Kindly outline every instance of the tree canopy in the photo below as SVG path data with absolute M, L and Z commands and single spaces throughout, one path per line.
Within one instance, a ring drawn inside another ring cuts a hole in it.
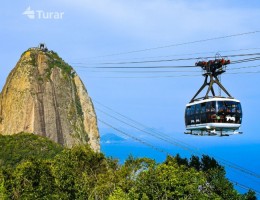
M 88 146 L 77 146 L 70 149 L 64 148 L 44 138 L 30 134 L 19 134 L 11 136 L 0 136 L 0 199 L 24 199 L 28 200 L 33 199 L 96 199 L 120 200 L 173 199 L 244 199 L 252 200 L 256 198 L 254 192 L 250 191 L 245 194 L 239 194 L 225 176 L 225 171 L 223 167 L 219 165 L 215 159 L 205 155 L 201 157 L 192 156 L 189 160 L 178 155 L 174 156 L 168 156 L 164 163 L 158 163 L 154 160 L 147 158 L 135 158 L 131 156 L 121 165 L 114 159 L 105 157 L 103 153 L 96 153 Z

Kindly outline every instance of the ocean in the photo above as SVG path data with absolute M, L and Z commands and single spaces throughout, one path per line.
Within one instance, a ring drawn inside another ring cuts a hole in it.
M 227 179 L 233 180 L 234 186 L 241 194 L 247 192 L 247 187 L 251 188 L 258 192 L 257 196 L 260 200 L 260 182 L 259 177 L 260 161 L 259 156 L 260 148 L 260 144 L 232 144 L 232 146 L 225 144 L 217 144 L 213 146 L 207 145 L 200 147 L 199 151 L 205 154 L 212 156 L 217 160 L 225 167 Z M 165 153 L 159 151 L 145 145 L 134 142 L 127 141 L 123 141 L 107 142 L 101 142 L 101 151 L 107 156 L 112 157 L 119 160 L 120 163 L 124 163 L 124 162 L 130 154 L 135 157 L 148 157 L 157 161 L 158 162 L 163 162 L 166 157 Z M 180 154 L 181 157 L 185 157 L 189 159 L 193 153 L 174 145 L 168 145 L 157 143 L 156 146 L 157 147 L 164 150 L 172 155 Z M 250 170 L 246 174 L 244 170 Z M 249 175 L 248 173 L 252 173 L 254 175 Z M 257 173 L 257 177 L 255 177 Z

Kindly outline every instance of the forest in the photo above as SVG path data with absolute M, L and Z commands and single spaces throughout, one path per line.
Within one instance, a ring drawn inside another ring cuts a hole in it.
M 87 145 L 76 146 L 72 148 L 65 148 L 53 142 L 46 138 L 26 133 L 20 133 L 20 134 L 9 136 L 0 135 L 0 199 L 24 199 L 28 200 L 33 199 L 80 199 L 101 200 L 105 199 L 112 200 L 137 200 L 160 199 L 164 200 L 177 199 L 225 199 L 252 200 L 256 199 L 255 193 L 250 190 L 246 194 L 241 194 L 235 190 L 233 184 L 225 177 L 225 169 L 214 158 L 204 155 L 202 157 L 192 156 L 188 159 L 182 158 L 177 154 L 176 156 L 168 156 L 164 162 L 159 163 L 149 158 L 136 158 L 130 155 L 126 161 L 122 164 L 115 158 L 106 157 L 103 153 L 96 153 Z

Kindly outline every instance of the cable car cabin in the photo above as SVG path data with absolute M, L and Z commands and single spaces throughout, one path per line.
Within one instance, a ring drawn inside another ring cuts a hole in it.
M 242 121 L 242 110 L 241 105 L 239 100 L 234 99 L 221 83 L 218 77 L 226 71 L 226 65 L 230 64 L 230 60 L 223 58 L 215 58 L 215 60 L 203 61 L 198 61 L 195 65 L 202 68 L 205 79 L 203 84 L 191 100 L 189 104 L 186 105 L 185 116 L 185 120 L 186 128 L 189 132 L 184 133 L 199 135 L 217 135 L 219 132 L 221 136 L 226 135 L 241 133 L 237 131 L 241 125 Z M 196 97 L 205 89 L 207 89 L 205 95 L 201 99 Z M 220 93 L 217 97 L 213 85 L 218 85 Z M 225 93 L 227 97 L 221 96 L 221 91 Z M 209 95 L 211 91 L 212 96 Z
M 237 131 L 241 125 L 242 121 L 242 110 L 241 106 L 240 101 L 230 98 L 213 97 L 213 98 L 201 100 L 197 100 L 193 102 L 186 105 L 185 115 L 185 119 L 186 129 L 190 131 L 189 134 L 196 134 L 203 135 L 204 132 L 207 132 L 208 135 L 216 135 L 218 131 L 222 135 L 226 135 L 238 133 Z M 225 134 L 222 133 L 225 132 Z

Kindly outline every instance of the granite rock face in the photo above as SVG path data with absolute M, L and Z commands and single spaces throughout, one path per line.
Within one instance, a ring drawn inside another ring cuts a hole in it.
M 76 145 L 89 143 L 95 152 L 100 150 L 99 135 L 95 111 L 91 100 L 84 85 L 79 77 L 72 68 L 66 63 L 53 51 L 43 50 L 39 48 L 31 48 L 23 53 L 16 66 L 9 75 L 5 85 L 0 95 L 0 134 L 10 135 L 22 132 L 28 132 L 47 137 L 56 142 L 68 147 Z

